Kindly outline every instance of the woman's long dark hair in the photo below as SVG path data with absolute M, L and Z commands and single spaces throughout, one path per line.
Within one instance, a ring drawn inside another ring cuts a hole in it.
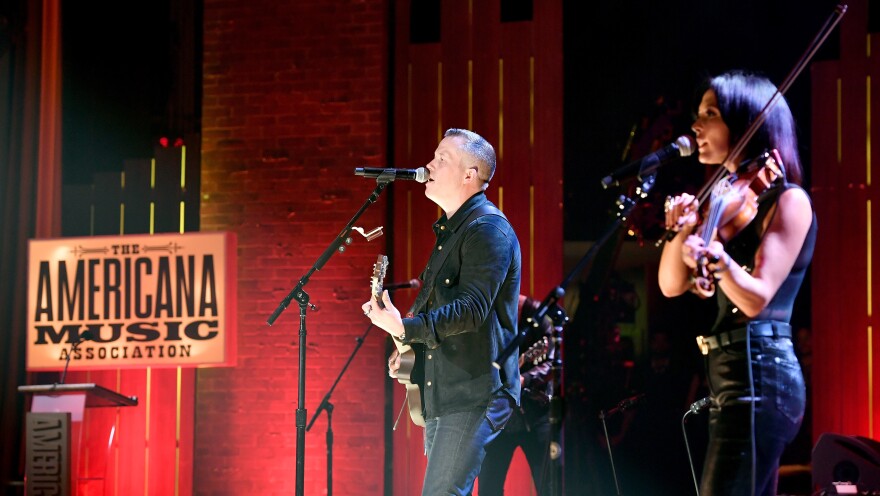
M 763 76 L 743 71 L 730 71 L 712 78 L 705 84 L 705 89 L 711 89 L 715 92 L 721 117 L 729 128 L 731 148 L 737 143 L 777 90 L 776 86 Z M 764 152 L 773 148 L 777 149 L 783 161 L 787 182 L 801 185 L 803 174 L 798 152 L 795 122 L 786 100 L 780 96 L 776 104 L 766 113 L 764 122 L 745 147 L 745 159 L 757 157 Z

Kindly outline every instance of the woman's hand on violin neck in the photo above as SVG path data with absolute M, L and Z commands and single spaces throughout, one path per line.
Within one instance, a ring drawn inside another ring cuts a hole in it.
M 726 271 L 731 267 L 732 261 L 730 255 L 726 253 L 722 244 L 717 241 L 712 241 L 706 248 L 704 253 L 706 268 L 708 272 L 715 274 Z
M 664 207 L 666 229 L 673 231 L 678 232 L 688 228 L 693 228 L 698 223 L 698 214 L 699 202 L 695 196 L 685 193 L 674 197 L 667 197 Z
M 709 272 L 713 273 L 727 270 L 732 262 L 730 256 L 726 253 L 722 244 L 716 240 L 706 244 L 702 237 L 695 235 L 690 235 L 682 245 L 682 260 L 690 269 L 704 269 Z

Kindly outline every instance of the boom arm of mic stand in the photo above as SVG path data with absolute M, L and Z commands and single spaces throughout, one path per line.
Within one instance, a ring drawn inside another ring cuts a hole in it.
M 569 320 L 557 302 L 565 295 L 565 289 L 571 282 L 595 256 L 596 252 L 606 243 L 622 224 L 635 206 L 637 202 L 621 194 L 617 202 L 619 210 L 616 220 L 603 235 L 601 239 L 597 241 L 562 282 L 551 290 L 538 307 L 532 319 L 532 324 L 537 326 L 548 313 L 551 307 L 555 309 L 554 314 L 550 316 L 556 326 L 563 326 Z M 502 351 L 493 363 L 494 368 L 500 369 L 502 364 L 513 352 L 518 350 L 520 344 L 527 333 L 527 328 L 519 328 L 516 337 Z M 653 176 L 638 190 L 646 192 L 653 184 Z M 638 196 L 645 197 L 644 193 Z
M 367 208 L 376 201 L 381 193 L 388 184 L 388 181 L 377 181 L 377 187 L 340 233 L 317 260 L 313 266 L 300 280 L 296 287 L 282 300 L 276 309 L 267 320 L 268 325 L 272 326 L 282 312 L 287 309 L 293 299 L 297 299 L 302 305 L 308 303 L 308 296 L 302 289 L 308 282 L 311 275 L 316 271 L 322 269 L 331 256 L 337 252 L 341 252 L 345 250 L 344 245 L 351 244 L 350 234 L 354 227 L 354 224 Z

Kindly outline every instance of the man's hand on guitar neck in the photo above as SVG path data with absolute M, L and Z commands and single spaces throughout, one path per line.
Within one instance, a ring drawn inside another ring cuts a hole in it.
M 362 310 L 372 323 L 385 331 L 395 338 L 399 338 L 404 335 L 404 328 L 399 310 L 392 304 L 387 290 L 382 292 L 382 302 L 377 301 L 376 296 L 372 295 L 370 300 L 362 305 Z

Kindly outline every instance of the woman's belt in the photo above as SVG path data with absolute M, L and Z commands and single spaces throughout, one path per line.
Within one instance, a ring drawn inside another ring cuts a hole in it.
M 749 323 L 747 327 L 737 329 L 708 336 L 697 336 L 696 340 L 702 354 L 706 355 L 712 350 L 728 346 L 732 344 L 744 341 L 748 336 L 755 337 L 792 338 L 792 333 L 790 324 L 776 321 L 755 321 Z

